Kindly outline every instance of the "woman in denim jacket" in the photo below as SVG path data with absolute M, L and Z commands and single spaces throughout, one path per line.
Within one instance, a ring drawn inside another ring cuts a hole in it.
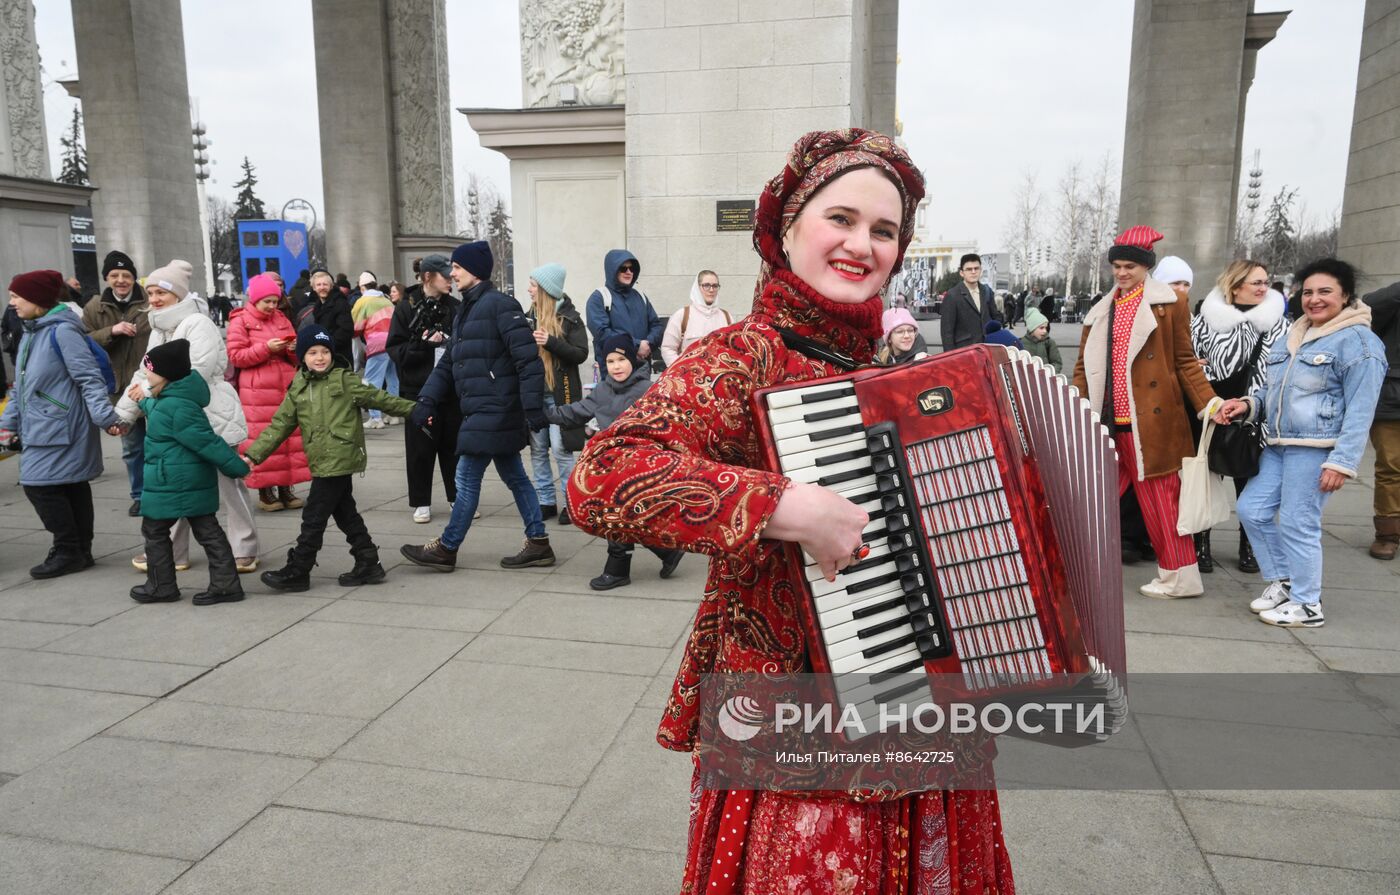
M 1285 627 L 1321 627 L 1325 621 L 1320 603 L 1322 559 L 1321 520 L 1325 500 L 1358 471 L 1386 368 L 1384 345 L 1370 329 L 1371 309 L 1356 299 L 1355 269 L 1345 262 L 1325 257 L 1300 270 L 1303 314 L 1272 347 L 1267 359 L 1264 382 L 1247 398 L 1228 402 L 1219 414 L 1229 419 L 1246 414 L 1251 421 L 1263 421 L 1266 443 L 1258 475 L 1249 482 L 1238 501 L 1237 512 L 1255 548 L 1267 589 L 1249 605 L 1264 623 Z

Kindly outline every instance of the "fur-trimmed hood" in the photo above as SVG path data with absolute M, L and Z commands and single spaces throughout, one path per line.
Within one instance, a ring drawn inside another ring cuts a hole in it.
M 1284 315 L 1286 308 L 1286 300 L 1280 292 L 1271 289 L 1261 302 L 1245 311 L 1227 301 L 1220 289 L 1214 288 L 1207 296 L 1201 305 L 1200 316 L 1211 330 L 1221 333 L 1230 332 L 1247 322 L 1256 332 L 1263 334 L 1270 331 Z

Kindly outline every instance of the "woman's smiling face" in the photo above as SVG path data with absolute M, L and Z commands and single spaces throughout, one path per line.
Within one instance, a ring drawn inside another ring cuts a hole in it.
M 898 253 L 902 205 L 899 189 L 882 173 L 874 168 L 859 168 L 830 181 L 806 203 L 782 239 L 791 271 L 828 300 L 851 304 L 862 303 L 876 294 L 889 278 Z

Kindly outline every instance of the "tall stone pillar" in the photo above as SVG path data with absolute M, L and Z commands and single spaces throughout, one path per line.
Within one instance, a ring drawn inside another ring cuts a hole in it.
M 625 25 L 627 242 L 642 264 L 641 284 L 663 315 L 683 306 L 696 273 L 705 267 L 719 272 L 724 285 L 721 301 L 732 311 L 747 313 L 758 264 L 749 230 L 721 230 L 716 208 L 719 201 L 756 200 L 766 180 L 778 172 L 793 141 L 809 130 L 859 126 L 894 132 L 895 51 L 898 23 L 898 0 L 816 0 L 786 4 L 738 2 L 680 3 L 663 0 L 627 0 Z M 588 278 L 602 277 L 601 257 Z
M 1368 290 L 1400 280 L 1400 0 L 1366 0 L 1351 141 L 1338 250 L 1339 254 L 1361 267 Z
M 1202 278 L 1214 278 L 1232 257 L 1244 114 L 1257 51 L 1271 39 L 1288 13 L 1253 14 L 1253 0 L 1136 0 L 1134 19 L 1119 216 L 1120 228 L 1147 223 L 1167 236 L 1158 248 L 1185 257 Z
M 450 246 L 456 229 L 448 95 L 445 0 L 312 0 L 328 261 L 334 271 L 373 270 L 382 281 L 410 276 L 411 257 Z
M 92 199 L 98 254 L 117 248 L 130 255 L 143 273 L 174 258 L 187 259 L 195 269 L 195 284 L 205 283 L 202 238 L 192 150 L 191 117 L 180 0 L 71 0 L 90 176 L 97 193 Z

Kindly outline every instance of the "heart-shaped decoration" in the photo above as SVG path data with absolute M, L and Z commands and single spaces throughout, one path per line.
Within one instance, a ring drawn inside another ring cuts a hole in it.
M 306 238 L 304 233 L 300 230 L 288 229 L 283 232 L 283 246 L 295 257 L 301 257 L 306 247 Z

